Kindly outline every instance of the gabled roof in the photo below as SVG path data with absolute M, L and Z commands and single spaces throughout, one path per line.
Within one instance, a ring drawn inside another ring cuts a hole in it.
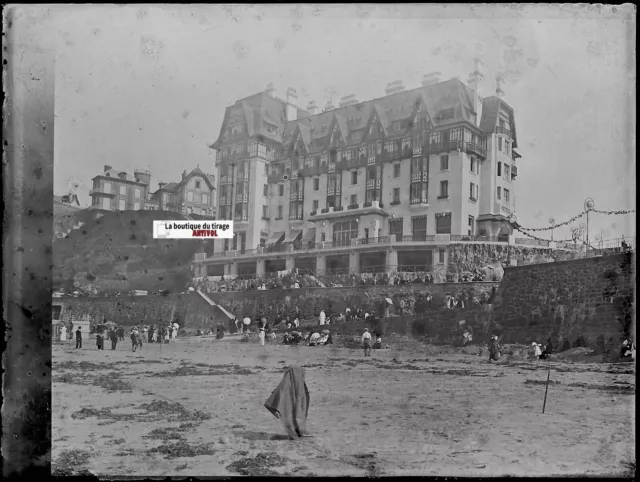
M 480 124 L 480 129 L 482 132 L 487 134 L 493 132 L 498 123 L 499 113 L 501 109 L 507 112 L 509 116 L 509 123 L 511 132 L 511 136 L 513 139 L 513 147 L 517 149 L 517 137 L 514 113 L 512 107 L 508 105 L 505 101 L 495 96 L 483 98 L 483 103 L 482 116 Z

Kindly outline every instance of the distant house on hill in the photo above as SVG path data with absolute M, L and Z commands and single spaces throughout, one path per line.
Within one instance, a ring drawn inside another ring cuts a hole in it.
M 133 175 L 126 172 L 113 169 L 111 165 L 105 165 L 103 173 L 93 177 L 93 188 L 90 192 L 92 199 L 91 209 L 104 211 L 149 210 L 175 211 L 185 214 L 198 214 L 210 216 L 215 216 L 215 176 L 211 174 L 206 174 L 198 167 L 190 172 L 184 171 L 180 182 L 159 183 L 159 188 L 155 193 L 150 192 L 151 178 L 151 172 L 147 170 L 135 170 Z
M 215 217 L 216 213 L 215 202 L 215 176 L 210 174 L 206 174 L 198 167 L 197 167 L 189 173 L 185 170 L 182 175 L 182 180 L 177 183 L 173 182 L 169 183 L 160 182 L 158 190 L 151 195 L 148 204 L 154 206 L 153 209 L 178 212 L 184 214 L 195 214 Z

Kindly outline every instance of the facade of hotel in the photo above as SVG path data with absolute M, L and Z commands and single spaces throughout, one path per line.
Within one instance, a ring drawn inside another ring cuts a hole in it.
M 114 170 L 111 166 L 105 165 L 103 173 L 93 178 L 93 189 L 89 192 L 92 199 L 90 209 L 107 211 L 144 210 L 154 210 L 173 211 L 188 215 L 197 214 L 215 217 L 216 213 L 215 204 L 215 175 L 206 174 L 198 167 L 189 173 L 183 172 L 181 181 L 177 183 L 159 183 L 159 188 L 155 193 L 150 192 L 151 180 L 151 173 L 146 170 L 136 170 L 133 175 L 123 171 Z
M 440 82 L 438 73 L 426 75 L 421 87 L 406 91 L 401 81 L 388 84 L 385 97 L 361 103 L 353 96 L 343 97 L 337 109 L 329 102 L 321 114 L 313 102 L 304 110 L 298 107 L 295 89 L 287 89 L 286 100 L 277 99 L 270 84 L 264 92 L 239 100 L 226 110 L 219 138 L 210 148 L 215 149 L 219 177 L 218 192 L 218 218 L 234 220 L 234 240 L 217 240 L 211 252 L 197 254 L 194 260 L 195 277 L 263 274 L 296 268 L 320 273 L 347 269 L 378 270 L 390 267 L 422 267 L 427 271 L 436 264 L 447 264 L 445 246 L 452 241 L 509 241 L 512 232 L 509 217 L 513 210 L 516 177 L 517 141 L 513 108 L 504 101 L 499 78 L 493 96 L 482 98 L 482 75 L 476 68 L 466 85 L 457 78 Z

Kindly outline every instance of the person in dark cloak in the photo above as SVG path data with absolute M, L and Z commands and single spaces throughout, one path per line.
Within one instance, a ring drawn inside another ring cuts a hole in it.
M 307 430 L 306 425 L 310 401 L 310 395 L 305 380 L 305 369 L 297 365 L 291 365 L 287 369 L 280 383 L 272 393 L 264 405 L 276 418 L 280 419 L 290 439 L 294 440 L 301 437 L 310 436 Z
M 224 336 L 224 327 L 223 329 L 222 325 L 218 325 L 216 331 L 216 339 L 222 339 Z
M 111 342 L 111 347 L 112 350 L 116 350 L 116 347 L 118 342 L 118 338 L 117 329 L 113 328 L 109 330 L 109 338 Z
M 96 340 L 97 349 L 99 350 L 103 350 L 104 348 L 104 340 L 105 334 L 104 329 L 104 325 L 99 325 L 97 329 Z
M 498 337 L 494 335 L 494 336 L 491 337 L 491 340 L 489 344 L 489 360 L 492 361 L 497 361 L 500 357 L 500 347 L 498 341 Z
M 118 333 L 119 341 L 124 341 L 125 337 L 125 331 L 123 326 L 120 326 L 118 329 Z

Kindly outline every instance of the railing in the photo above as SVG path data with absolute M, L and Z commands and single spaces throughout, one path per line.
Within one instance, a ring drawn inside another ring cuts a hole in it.
M 359 207 L 359 204 L 351 204 L 347 206 L 347 210 L 351 210 L 360 208 Z
M 302 201 L 304 197 L 303 196 L 303 192 L 291 192 L 290 195 L 290 200 L 293 201 Z
M 399 237 L 396 237 L 396 243 L 402 243 L 423 242 L 435 242 L 435 235 L 419 234 L 413 234 L 411 235 L 407 235 Z
M 518 174 L 518 170 L 516 165 L 512 165 L 511 168 L 511 177 L 512 179 L 516 178 Z
M 511 132 L 510 130 L 505 128 L 506 127 L 495 127 L 494 133 L 499 134 L 505 135 L 509 137 L 511 137 Z
M 248 194 L 238 194 L 240 195 L 236 195 L 236 203 L 247 203 L 248 201 Z
M 422 198 L 413 198 L 410 200 L 410 204 L 414 205 L 417 204 L 427 204 L 427 200 L 426 196 L 425 198 L 420 197 Z
M 293 214 L 295 215 L 290 215 L 289 218 L 290 221 L 294 221 L 303 220 L 303 214 Z
M 236 176 L 236 181 L 240 182 L 244 182 L 249 181 L 249 173 L 238 173 Z
M 234 222 L 248 222 L 248 217 L 242 216 L 235 216 L 234 218 Z
M 461 242 L 459 241 L 468 242 L 501 242 L 508 243 L 508 236 L 499 236 L 477 235 L 455 235 L 451 234 L 450 238 L 452 242 Z
M 390 240 L 390 236 L 384 236 L 382 237 L 377 237 L 361 238 L 357 239 L 356 244 L 359 245 L 370 245 L 385 244 L 389 244 Z
M 430 144 L 429 149 L 430 153 L 449 152 L 455 150 L 461 150 L 465 147 L 463 141 L 451 140 L 447 142 L 442 142 Z
M 115 193 L 113 192 L 109 192 L 105 191 L 100 188 L 95 188 L 89 191 L 89 193 L 90 195 L 99 193 L 107 195 L 115 195 Z
M 381 185 L 381 180 L 379 179 L 369 179 L 371 180 L 367 180 L 366 188 L 367 190 L 372 189 L 380 189 Z
M 221 175 L 220 180 L 221 185 L 233 184 L 233 180 L 232 180 L 231 176 L 222 176 Z
M 473 153 L 479 155 L 483 157 L 486 157 L 486 148 L 479 144 L 474 143 L 470 142 L 466 142 L 466 151 L 469 153 Z
M 515 240 L 515 244 L 521 245 L 538 246 L 548 247 L 550 242 L 546 240 L 540 240 L 524 238 L 516 238 Z

